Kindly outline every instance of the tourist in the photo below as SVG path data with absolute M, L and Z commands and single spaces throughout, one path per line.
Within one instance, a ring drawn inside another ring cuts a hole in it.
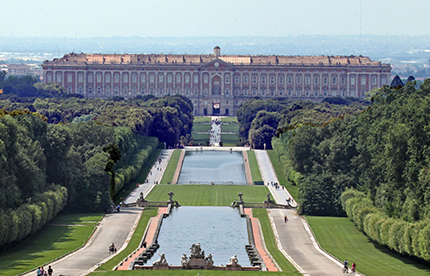
M 44 270 L 43 265 L 40 270 L 40 275 L 42 276 L 46 275 Z
M 38 267 L 36 271 L 36 275 L 39 276 L 41 276 L 41 267 Z
M 356 265 L 355 262 L 353 262 L 351 268 L 351 272 L 354 273 L 355 273 L 356 269 Z
M 287 223 L 288 219 L 286 215 L 284 217 L 284 222 Z
M 51 266 L 49 266 L 48 271 L 48 276 L 52 276 L 53 272 L 53 270 Z
M 344 265 L 344 272 L 345 270 L 347 274 L 348 270 L 348 262 L 346 258 L 343 263 Z

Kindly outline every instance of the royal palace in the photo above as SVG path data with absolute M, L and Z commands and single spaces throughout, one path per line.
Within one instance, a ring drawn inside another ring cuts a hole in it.
M 55 82 L 65 87 L 68 93 L 78 93 L 90 98 L 108 98 L 116 96 L 131 98 L 141 95 L 153 95 L 159 97 L 167 95 L 181 94 L 192 100 L 195 115 L 235 115 L 237 109 L 247 100 L 254 97 L 267 98 L 280 98 L 318 100 L 328 97 L 363 97 L 365 92 L 390 83 L 391 66 L 362 56 L 300 56 L 222 55 L 220 47 L 215 46 L 213 54 L 190 55 L 166 54 L 66 54 L 61 58 L 43 62 L 43 78 L 46 83 Z

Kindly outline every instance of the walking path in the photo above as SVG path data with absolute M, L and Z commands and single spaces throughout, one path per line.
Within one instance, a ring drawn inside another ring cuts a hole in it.
M 118 252 L 122 251 L 127 245 L 136 228 L 142 213 L 142 208 L 136 207 L 129 207 L 127 208 L 121 208 L 121 213 L 106 214 L 89 240 L 84 247 L 64 257 L 45 266 L 51 265 L 54 270 L 54 274 L 67 276 L 72 275 L 85 275 L 91 272 L 114 256 L 109 254 L 109 247 L 113 242 L 118 249 Z M 136 189 L 123 201 L 130 203 L 137 200 L 141 192 L 146 196 L 152 189 L 155 181 L 160 181 L 163 173 L 171 156 L 173 150 L 164 150 L 160 153 L 161 165 L 157 161 L 152 170 L 152 174 L 148 176 L 148 182 L 136 186 Z M 34 270 L 24 275 L 36 275 Z M 162 169 L 157 171 L 157 167 Z
M 317 243 L 305 219 L 297 214 L 295 210 L 277 209 L 269 209 L 270 219 L 277 243 L 279 249 L 296 268 L 301 273 L 305 275 L 343 275 L 341 269 L 343 265 L 334 258 L 322 250 Z M 266 184 L 272 182 L 278 182 L 276 175 L 269 157 L 266 151 L 256 149 L 255 153 L 263 180 Z M 277 203 L 281 204 L 285 204 L 287 198 L 292 198 L 286 189 L 277 189 L 269 184 L 268 186 Z M 285 223 L 284 218 L 285 214 L 288 218 L 288 222 Z M 294 200 L 292 205 L 296 205 Z
M 212 117 L 210 135 L 210 140 L 209 142 L 211 146 L 219 147 L 219 143 L 221 142 L 221 117 Z M 215 123 L 218 122 L 220 123 Z

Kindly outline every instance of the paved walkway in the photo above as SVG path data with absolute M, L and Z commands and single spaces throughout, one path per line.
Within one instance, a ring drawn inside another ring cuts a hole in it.
M 221 123 L 217 124 L 216 122 L 218 121 L 221 122 L 221 117 L 212 117 L 212 120 L 210 134 L 210 139 L 209 141 L 210 145 L 217 147 L 219 147 L 219 143 L 221 142 Z
M 121 213 L 106 214 L 97 228 L 93 235 L 84 247 L 70 254 L 59 260 L 53 262 L 45 266 L 51 265 L 54 270 L 54 275 L 62 275 L 66 276 L 73 275 L 85 275 L 95 270 L 100 264 L 104 263 L 113 257 L 108 250 L 111 243 L 115 244 L 119 252 L 123 250 L 127 245 L 139 221 L 142 212 L 142 208 L 136 207 L 131 207 L 127 208 L 121 208 Z M 163 173 L 171 156 L 173 150 L 164 150 L 160 153 L 161 163 L 153 166 L 152 173 L 148 178 L 148 183 L 141 184 L 136 187 L 124 201 L 130 203 L 135 202 L 142 192 L 146 196 L 152 190 L 155 181 L 160 181 Z M 24 275 L 35 275 L 35 270 Z M 157 170 L 157 167 L 161 167 L 161 170 Z M 166 194 L 166 201 L 168 197 Z
M 275 209 L 269 209 L 270 218 L 278 245 L 278 247 L 286 257 L 296 268 L 300 272 L 305 275 L 345 275 L 341 272 L 342 264 L 319 248 L 311 231 L 305 219 L 297 214 L 295 210 Z M 267 152 L 262 150 L 256 150 L 255 154 L 259 165 L 263 180 L 266 184 L 269 182 L 278 182 L 276 175 Z M 287 199 L 291 196 L 286 189 L 276 189 L 269 184 L 268 186 L 276 202 L 281 204 L 285 204 Z M 283 222 L 285 214 L 288 218 L 288 223 Z

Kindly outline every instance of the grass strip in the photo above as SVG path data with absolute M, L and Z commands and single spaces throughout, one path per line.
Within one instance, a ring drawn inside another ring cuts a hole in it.
M 210 123 L 212 119 L 212 117 L 210 116 L 194 116 L 193 124 L 198 123 Z
M 265 241 L 266 247 L 269 252 L 275 260 L 282 270 L 284 272 L 298 272 L 295 268 L 285 257 L 279 250 L 277 247 L 275 238 L 273 233 L 268 214 L 266 209 L 262 208 L 263 209 L 258 209 L 254 208 L 256 209 L 252 209 L 253 218 L 254 217 L 259 219 Z
M 279 160 L 275 151 L 273 150 L 267 150 L 268 154 L 270 158 L 274 169 L 280 184 L 284 186 L 295 200 L 297 201 L 298 200 L 298 196 L 299 190 L 298 186 L 292 184 L 286 177 L 283 171 L 283 168 Z
M 316 237 L 322 248 L 340 260 L 348 259 L 349 263 L 355 262 L 357 266 L 357 271 L 368 276 L 393 275 L 430 275 L 430 268 L 406 258 L 402 257 L 398 254 L 391 251 L 387 248 L 372 241 L 364 234 L 358 230 L 350 219 L 341 217 L 326 217 L 306 216 L 307 219 Z
M 237 117 L 235 116 L 231 116 L 227 117 L 221 117 L 221 123 L 234 123 L 234 122 L 238 123 Z
M 248 159 L 250 167 L 252 179 L 254 182 L 257 181 L 263 181 L 261 175 L 258 164 L 256 159 L 255 152 L 251 150 L 246 151 L 248 155 Z
M 103 275 L 112 276 L 126 276 L 130 275 L 135 276 L 141 275 L 150 276 L 164 276 L 168 275 L 181 276 L 209 276 L 213 275 L 218 276 L 216 275 L 239 276 L 248 276 L 277 275 L 281 276 L 282 275 L 301 275 L 296 272 L 287 273 L 279 272 L 264 272 L 258 271 L 254 272 L 244 271 L 226 271 L 204 270 L 197 270 L 194 269 L 190 270 L 168 270 L 170 271 L 162 270 L 139 270 L 117 271 L 113 271 L 103 272 Z M 96 275 L 97 271 L 89 275 Z
M 173 179 L 174 175 L 175 172 L 177 167 L 177 163 L 178 163 L 181 151 L 182 150 L 175 150 L 173 151 L 172 155 L 168 164 L 161 180 L 160 183 L 163 184 L 171 183 Z
M 169 197 L 167 194 L 171 191 L 174 193 L 173 199 L 177 201 L 184 206 L 229 206 L 234 200 L 238 199 L 238 193 L 243 192 L 243 200 L 246 202 L 264 202 L 268 191 L 267 187 L 263 186 L 230 185 L 192 185 L 188 184 L 186 185 L 156 185 L 149 194 L 146 199 L 150 201 L 167 201 Z
M 145 208 L 140 219 L 137 227 L 129 243 L 125 249 L 119 253 L 114 257 L 104 264 L 99 267 L 96 271 L 100 272 L 109 271 L 113 269 L 117 265 L 130 254 L 136 250 L 139 246 L 150 218 L 156 216 L 158 212 L 158 208 Z
M 20 274 L 46 264 L 79 248 L 85 244 L 93 232 L 97 224 L 102 218 L 102 214 L 73 214 L 71 215 L 58 215 L 39 230 L 26 238 L 14 247 L 1 253 L 0 259 L 1 275 L 15 275 Z

